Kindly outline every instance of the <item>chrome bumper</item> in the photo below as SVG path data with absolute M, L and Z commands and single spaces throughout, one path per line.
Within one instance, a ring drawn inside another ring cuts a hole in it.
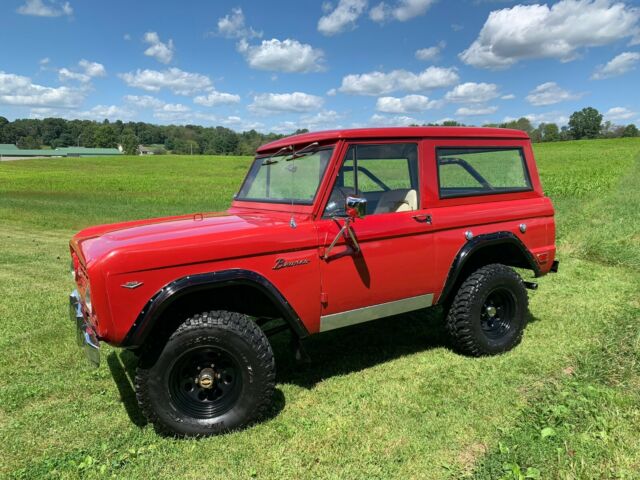
M 79 296 L 77 290 L 74 290 L 69 297 L 69 305 L 70 319 L 75 322 L 76 326 L 77 340 L 78 345 L 82 348 L 91 365 L 98 367 L 100 363 L 100 358 L 99 341 L 93 327 L 85 319 L 83 315 Z

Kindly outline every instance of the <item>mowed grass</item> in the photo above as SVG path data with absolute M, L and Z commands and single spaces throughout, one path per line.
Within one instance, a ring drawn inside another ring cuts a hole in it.
M 90 371 L 75 346 L 75 334 L 67 316 L 67 295 L 72 287 L 68 272 L 68 238 L 78 229 L 91 224 L 154 216 L 224 209 L 242 180 L 250 158 L 181 157 L 39 160 L 0 163 L 0 461 L 0 477 L 21 478 L 492 478 L 640 478 L 640 229 L 640 139 L 622 139 L 536 145 L 536 152 L 543 182 L 557 209 L 560 273 L 539 279 L 540 290 L 530 293 L 532 319 L 520 347 L 500 357 L 470 359 L 451 352 L 441 326 L 440 312 L 417 313 L 313 337 L 307 342 L 313 364 L 295 365 L 284 334 L 273 339 L 279 368 L 275 405 L 267 421 L 246 430 L 204 440 L 176 440 L 158 436 L 138 412 L 129 377 L 136 363 L 133 355 L 104 346 L 102 368 Z

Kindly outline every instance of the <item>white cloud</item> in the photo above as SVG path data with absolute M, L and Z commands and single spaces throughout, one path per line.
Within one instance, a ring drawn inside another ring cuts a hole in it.
M 415 56 L 418 60 L 427 61 L 437 58 L 441 51 L 445 48 L 446 44 L 443 40 L 435 46 L 420 49 L 415 52 Z
M 133 111 L 119 106 L 113 105 L 108 106 L 106 105 L 97 105 L 89 110 L 77 112 L 77 116 L 80 118 L 85 118 L 97 120 L 110 119 L 108 120 L 127 119 L 132 118 L 135 114 Z
M 84 73 L 90 77 L 101 77 L 106 76 L 106 71 L 105 67 L 101 64 L 96 62 L 91 62 L 85 59 L 81 59 L 78 64 L 84 71 Z
M 340 128 L 336 123 L 342 116 L 333 110 L 324 110 L 315 114 L 302 116 L 300 121 L 304 128 L 311 130 L 317 129 L 321 127 Z
M 69 81 L 71 80 L 78 81 L 82 83 L 88 83 L 92 78 L 106 76 L 106 69 L 102 64 L 95 62 L 91 62 L 85 59 L 79 61 L 78 66 L 73 70 L 66 68 L 62 68 L 58 70 L 58 76 L 60 81 Z
M 362 14 L 367 5 L 367 0 L 339 0 L 339 3 L 333 11 L 323 16 L 319 19 L 317 27 L 319 32 L 328 36 L 334 35 L 355 27 L 355 22 Z
M 455 114 L 459 116 L 474 116 L 489 115 L 494 113 L 499 109 L 495 106 L 481 106 L 477 107 L 461 107 L 456 110 Z
M 581 94 L 575 94 L 567 90 L 562 89 L 556 82 L 547 82 L 539 85 L 526 96 L 526 100 L 534 106 L 544 106 L 559 103 L 565 101 L 577 99 L 581 97 Z
M 132 104 L 141 108 L 152 108 L 157 109 L 163 107 L 165 104 L 165 102 L 155 97 L 147 95 L 140 96 L 134 95 L 126 95 L 124 98 L 125 102 Z
M 130 41 L 131 39 L 131 35 L 128 33 L 126 33 L 123 35 L 123 39 L 126 41 Z
M 173 57 L 175 50 L 173 40 L 170 38 L 166 44 L 161 41 L 157 32 L 146 32 L 143 41 L 150 45 L 144 52 L 145 55 L 155 58 L 159 62 L 166 64 L 170 63 Z
M 418 74 L 404 70 L 394 70 L 388 73 L 376 71 L 363 74 L 351 74 L 344 77 L 339 91 L 350 94 L 363 95 L 382 95 L 397 91 L 417 92 L 449 86 L 457 82 L 459 78 L 455 68 L 444 68 L 431 66 Z
M 566 125 L 569 121 L 569 117 L 565 113 L 556 111 L 550 111 L 552 112 L 536 113 L 537 114 L 532 113 L 521 116 L 527 118 L 535 127 L 541 123 L 554 123 L 560 126 Z M 506 122 L 514 121 L 518 119 L 517 117 L 506 116 L 503 121 Z
M 508 94 L 500 97 L 503 100 L 512 100 L 516 98 L 514 94 Z
M 377 114 L 375 114 L 370 117 L 369 123 L 376 126 L 401 126 L 418 125 L 424 123 L 412 117 L 408 116 L 401 115 L 395 116 L 388 116 Z
M 324 102 L 321 97 L 300 92 L 295 92 L 291 93 L 286 93 L 282 94 L 272 93 L 261 94 L 254 96 L 253 102 L 248 108 L 253 111 L 261 113 L 278 112 L 309 112 L 321 108 Z
M 604 115 L 605 119 L 614 122 L 612 121 L 628 120 L 635 116 L 637 112 L 632 111 L 625 107 L 611 107 Z
M 49 1 L 41 0 L 26 0 L 24 4 L 17 9 L 17 13 L 24 15 L 46 17 L 50 17 L 71 16 L 73 13 L 73 9 L 69 2 L 61 3 L 53 0 Z
M 201 74 L 186 72 L 174 67 L 163 71 L 160 71 L 147 69 L 143 70 L 139 69 L 134 72 L 119 74 L 119 77 L 129 86 L 153 92 L 157 92 L 164 88 L 169 90 L 178 95 L 193 95 L 199 92 L 212 90 L 212 81 L 206 76 Z
M 598 80 L 604 79 L 621 75 L 635 69 L 636 65 L 640 62 L 640 53 L 636 52 L 623 52 L 615 57 L 607 63 L 598 67 L 591 78 Z
M 421 112 L 426 110 L 440 107 L 442 103 L 441 101 L 431 100 L 426 96 L 413 94 L 402 97 L 381 97 L 377 99 L 376 110 L 387 113 L 404 113 Z
M 322 50 L 314 48 L 310 45 L 301 43 L 296 40 L 288 39 L 281 41 L 277 39 L 263 40 L 260 45 L 251 46 L 244 39 L 239 42 L 238 50 L 245 55 L 246 60 L 250 67 L 256 69 L 292 73 L 303 73 L 323 70 L 324 53 Z
M 208 94 L 195 97 L 193 101 L 197 104 L 209 107 L 217 106 L 218 105 L 231 104 L 240 103 L 240 96 L 236 94 L 225 93 L 225 92 L 212 91 Z
M 499 96 L 498 85 L 491 83 L 483 83 L 468 82 L 458 85 L 450 91 L 446 93 L 445 98 L 446 100 L 457 103 L 483 103 L 493 99 Z
M 60 81 L 66 81 L 73 80 L 85 83 L 90 81 L 91 77 L 83 73 L 79 72 L 72 71 L 66 68 L 61 68 L 58 72 L 58 77 Z
M 385 2 L 381 2 L 371 9 L 369 13 L 370 19 L 376 22 L 383 22 L 391 20 L 395 20 L 404 22 L 421 15 L 424 15 L 429 8 L 434 4 L 436 0 L 399 0 L 392 6 Z
M 261 37 L 262 33 L 256 31 L 250 27 L 246 27 L 244 14 L 241 8 L 234 8 L 231 12 L 224 17 L 220 18 L 217 23 L 218 28 L 217 33 L 226 38 L 248 38 Z
M 177 103 L 173 104 L 169 103 L 162 105 L 162 107 L 158 109 L 161 110 L 165 112 L 186 112 L 191 110 L 189 107 L 183 104 Z
M 565 62 L 575 59 L 582 48 L 605 45 L 627 37 L 636 37 L 636 42 L 640 37 L 640 10 L 626 5 L 620 2 L 614 3 L 610 0 L 562 0 L 550 7 L 546 4 L 520 5 L 491 12 L 478 37 L 469 48 L 460 54 L 461 60 L 467 64 L 482 68 L 508 68 L 522 59 L 543 58 L 555 58 Z
M 40 58 L 39 63 L 38 61 L 39 65 L 44 66 L 48 65 L 50 63 L 50 59 L 49 57 L 45 57 L 41 59 Z
M 342 116 L 335 111 L 331 110 L 323 110 L 314 114 L 301 115 L 297 120 L 288 120 L 280 122 L 278 124 L 271 126 L 268 130 L 275 133 L 289 134 L 303 128 L 313 131 L 341 128 L 343 127 L 337 123 Z
M 55 88 L 43 86 L 32 83 L 30 78 L 0 71 L 0 104 L 5 104 L 19 106 L 48 107 L 56 107 L 73 108 L 78 106 L 83 102 L 86 95 L 85 90 L 63 86 Z

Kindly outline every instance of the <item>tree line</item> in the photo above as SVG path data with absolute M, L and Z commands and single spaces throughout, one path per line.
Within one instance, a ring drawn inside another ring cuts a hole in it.
M 152 146 L 156 153 L 170 152 L 180 154 L 253 155 L 258 146 L 284 136 L 276 134 L 263 134 L 253 130 L 238 133 L 224 127 L 205 127 L 194 125 L 158 125 L 142 122 L 103 121 L 99 122 L 87 120 L 67 120 L 60 118 L 30 119 L 18 119 L 10 121 L 0 115 L 0 143 L 14 144 L 21 148 L 29 149 L 52 148 L 75 146 L 98 148 L 112 148 L 122 145 L 126 154 L 137 154 L 139 145 Z
M 140 122 L 73 120 L 57 118 L 8 120 L 0 115 L 0 143 L 16 144 L 20 148 L 33 149 L 75 146 L 109 148 L 122 145 L 126 154 L 137 154 L 139 145 L 154 146 L 158 153 L 169 152 L 181 154 L 253 155 L 257 146 L 284 136 L 271 133 L 265 134 L 252 130 L 239 133 L 224 127 L 205 127 L 194 125 L 158 125 Z M 591 106 L 572 113 L 567 126 L 560 127 L 554 123 L 541 123 L 535 128 L 529 119 L 523 117 L 512 121 L 483 126 L 518 129 L 527 132 L 534 142 L 543 142 L 590 138 L 638 137 L 640 132 L 634 124 L 618 125 L 603 121 L 603 115 Z M 439 125 L 450 126 L 464 125 L 454 121 L 446 121 Z M 303 133 L 308 130 L 302 129 L 292 133 Z

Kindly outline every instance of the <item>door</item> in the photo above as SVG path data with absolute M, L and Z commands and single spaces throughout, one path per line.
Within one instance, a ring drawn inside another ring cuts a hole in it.
M 321 309 L 320 332 L 429 306 L 432 304 L 435 285 L 430 275 L 434 261 L 431 218 L 422 198 L 419 142 L 392 142 L 388 143 L 361 143 L 349 144 L 318 227 L 321 262 Z M 328 250 L 345 222 L 345 200 L 347 196 L 358 196 L 367 200 L 367 216 L 353 220 L 350 225 L 360 251 L 347 235 L 341 235 L 334 247 Z

